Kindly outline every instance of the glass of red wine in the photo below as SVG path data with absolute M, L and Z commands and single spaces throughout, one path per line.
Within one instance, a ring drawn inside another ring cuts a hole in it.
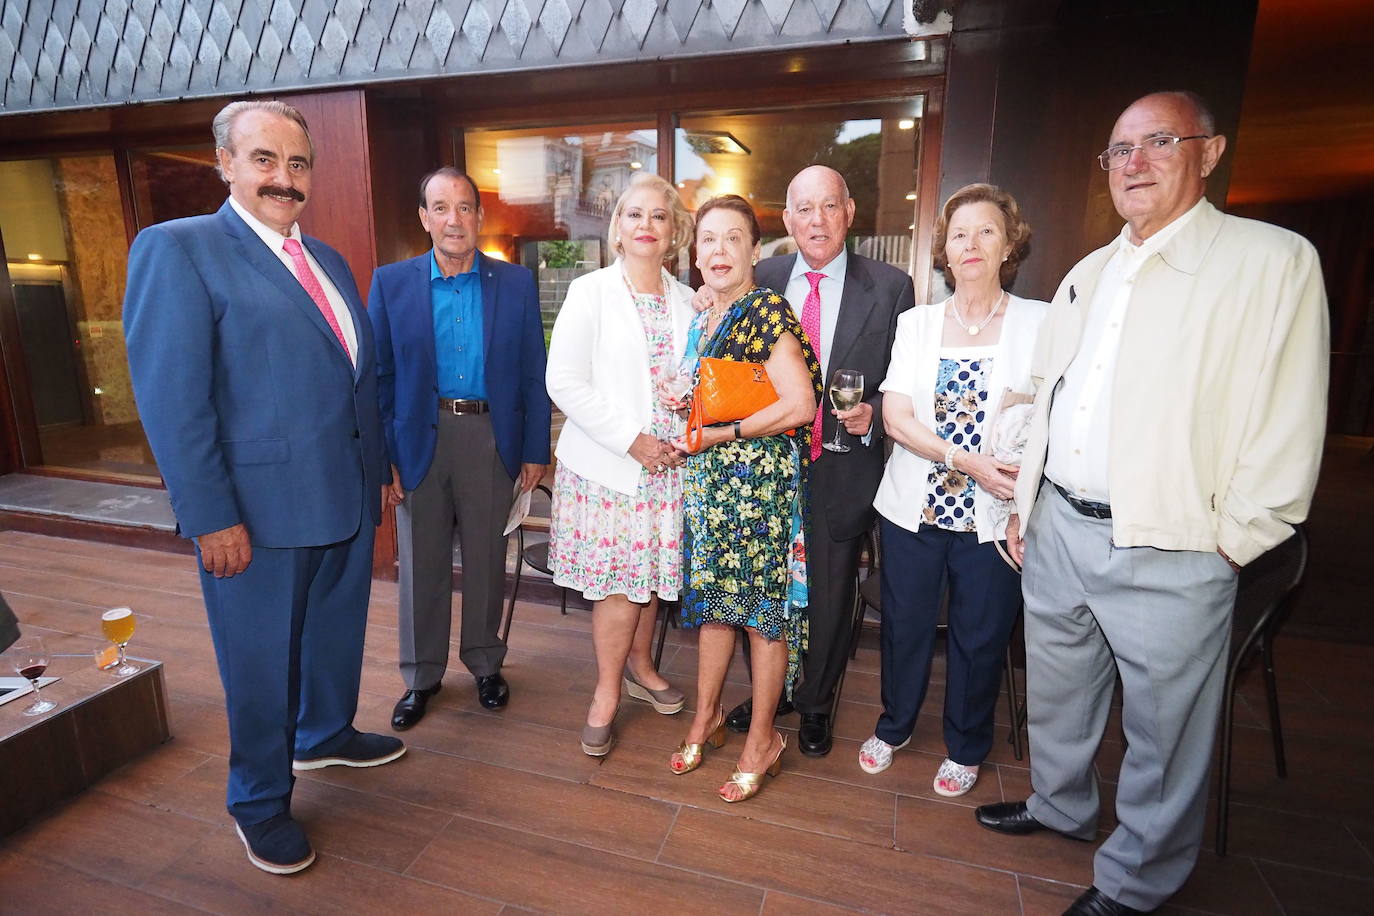
M 49 662 L 49 655 L 40 638 L 30 637 L 17 642 L 10 650 L 14 668 L 19 674 L 29 680 L 33 687 L 35 698 L 34 703 L 21 712 L 27 716 L 38 716 L 57 707 L 57 703 L 39 696 L 39 679 L 47 669 Z

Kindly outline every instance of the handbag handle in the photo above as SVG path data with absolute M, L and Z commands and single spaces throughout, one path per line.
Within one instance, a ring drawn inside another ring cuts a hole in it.
M 703 441 L 703 412 L 702 397 L 699 389 L 694 391 L 688 418 L 685 440 L 689 454 L 697 454 L 701 449 Z

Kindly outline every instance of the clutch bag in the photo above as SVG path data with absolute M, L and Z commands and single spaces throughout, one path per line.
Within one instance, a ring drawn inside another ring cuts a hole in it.
M 698 363 L 698 379 L 693 395 L 689 414 L 686 441 L 692 454 L 700 450 L 703 426 L 741 420 L 776 402 L 779 398 L 763 365 L 759 363 L 704 357 Z

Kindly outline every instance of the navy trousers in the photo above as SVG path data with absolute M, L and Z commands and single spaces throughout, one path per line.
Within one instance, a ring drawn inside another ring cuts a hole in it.
M 230 746 L 227 806 L 232 816 L 243 825 L 254 824 L 289 810 L 294 759 L 329 755 L 353 736 L 371 580 L 372 547 L 376 531 L 368 519 L 350 540 L 322 547 L 268 548 L 254 546 L 249 567 L 237 576 L 216 579 L 201 567 L 201 583 L 226 701 Z
M 992 543 L 979 544 L 976 533 L 955 532 L 923 525 L 915 533 L 880 517 L 882 551 L 881 564 L 881 696 L 884 709 L 874 733 L 887 744 L 900 745 L 911 736 L 928 687 L 940 609 L 946 585 L 949 593 L 944 735 L 949 758 L 966 766 L 979 766 L 992 748 L 994 709 L 1000 685 L 1004 653 L 1021 603 L 1020 576 L 1005 563 Z

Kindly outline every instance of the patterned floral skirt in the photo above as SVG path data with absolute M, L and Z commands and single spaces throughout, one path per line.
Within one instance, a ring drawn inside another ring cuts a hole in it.
M 800 463 L 795 442 L 786 436 L 729 441 L 688 459 L 684 487 L 684 571 L 686 576 L 681 617 L 685 628 L 714 623 L 755 629 L 765 639 L 787 641 L 789 662 L 785 690 L 790 697 L 807 639 L 805 558 L 800 525 Z
M 550 565 L 555 584 L 580 591 L 588 600 L 596 601 L 621 593 L 634 603 L 647 603 L 654 593 L 662 600 L 676 600 L 682 585 L 682 469 L 671 469 L 657 475 L 641 471 L 637 494 L 631 496 L 609 489 L 576 474 L 560 463 L 556 469 L 551 512 Z

